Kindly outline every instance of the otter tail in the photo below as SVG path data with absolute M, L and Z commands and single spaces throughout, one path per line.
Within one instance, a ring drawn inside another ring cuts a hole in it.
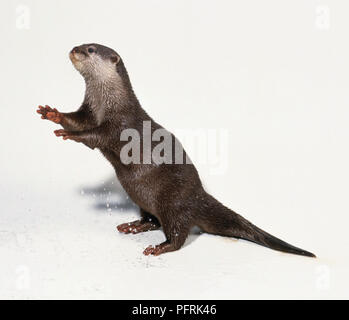
M 312 253 L 296 247 L 281 240 L 260 229 L 238 214 L 224 206 L 211 196 L 207 194 L 207 201 L 204 201 L 201 212 L 201 217 L 199 225 L 205 232 L 218 235 L 239 238 L 251 241 L 263 246 L 276 250 L 289 253 L 311 257 L 317 257 Z

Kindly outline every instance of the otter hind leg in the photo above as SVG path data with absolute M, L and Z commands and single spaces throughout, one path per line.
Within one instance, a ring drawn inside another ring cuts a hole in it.
M 190 229 L 190 223 L 185 219 L 181 219 L 177 216 L 178 219 L 175 221 L 173 221 L 173 217 L 167 221 L 164 219 L 161 220 L 163 229 L 167 240 L 159 245 L 153 246 L 149 246 L 144 250 L 143 255 L 152 255 L 157 256 L 161 254 L 178 250 L 182 247 L 186 240 L 188 236 Z
M 142 209 L 141 210 L 141 214 L 142 218 L 139 220 L 134 221 L 129 223 L 125 223 L 117 226 L 118 231 L 122 233 L 128 234 L 130 233 L 135 234 L 159 229 L 161 227 L 159 222 L 156 217 L 155 217 Z
M 117 226 L 118 231 L 122 233 L 128 234 L 130 233 L 135 234 L 159 229 L 161 227 L 151 222 L 143 222 L 142 220 L 138 220 L 129 223 L 125 223 Z

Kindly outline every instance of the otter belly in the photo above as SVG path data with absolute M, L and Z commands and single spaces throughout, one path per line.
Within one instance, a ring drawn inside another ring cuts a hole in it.
M 154 166 L 150 165 L 123 165 L 115 167 L 116 174 L 120 182 L 124 189 L 130 197 L 138 206 L 144 210 L 157 216 L 157 207 L 159 196 L 161 190 L 159 187 L 159 182 L 156 178 L 156 174 L 154 174 Z
M 115 170 L 118 180 L 131 199 L 141 208 L 146 211 L 156 215 L 157 184 L 154 179 L 153 170 L 157 167 L 153 165 L 135 164 L 124 165 L 120 160 L 119 154 L 111 149 L 101 148 L 100 150 L 106 159 L 111 163 Z

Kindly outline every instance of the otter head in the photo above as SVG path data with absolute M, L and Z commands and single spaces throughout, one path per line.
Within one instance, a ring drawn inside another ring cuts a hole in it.
M 117 66 L 120 64 L 121 59 L 119 55 L 113 50 L 105 46 L 97 44 L 85 44 L 73 48 L 69 55 L 72 62 L 75 67 L 86 80 L 102 81 L 115 80 L 118 76 Z

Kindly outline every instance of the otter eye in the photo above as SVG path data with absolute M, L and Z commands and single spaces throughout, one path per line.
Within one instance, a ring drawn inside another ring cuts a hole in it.
M 91 53 L 95 52 L 94 48 L 90 47 L 89 49 L 88 47 L 88 52 Z

